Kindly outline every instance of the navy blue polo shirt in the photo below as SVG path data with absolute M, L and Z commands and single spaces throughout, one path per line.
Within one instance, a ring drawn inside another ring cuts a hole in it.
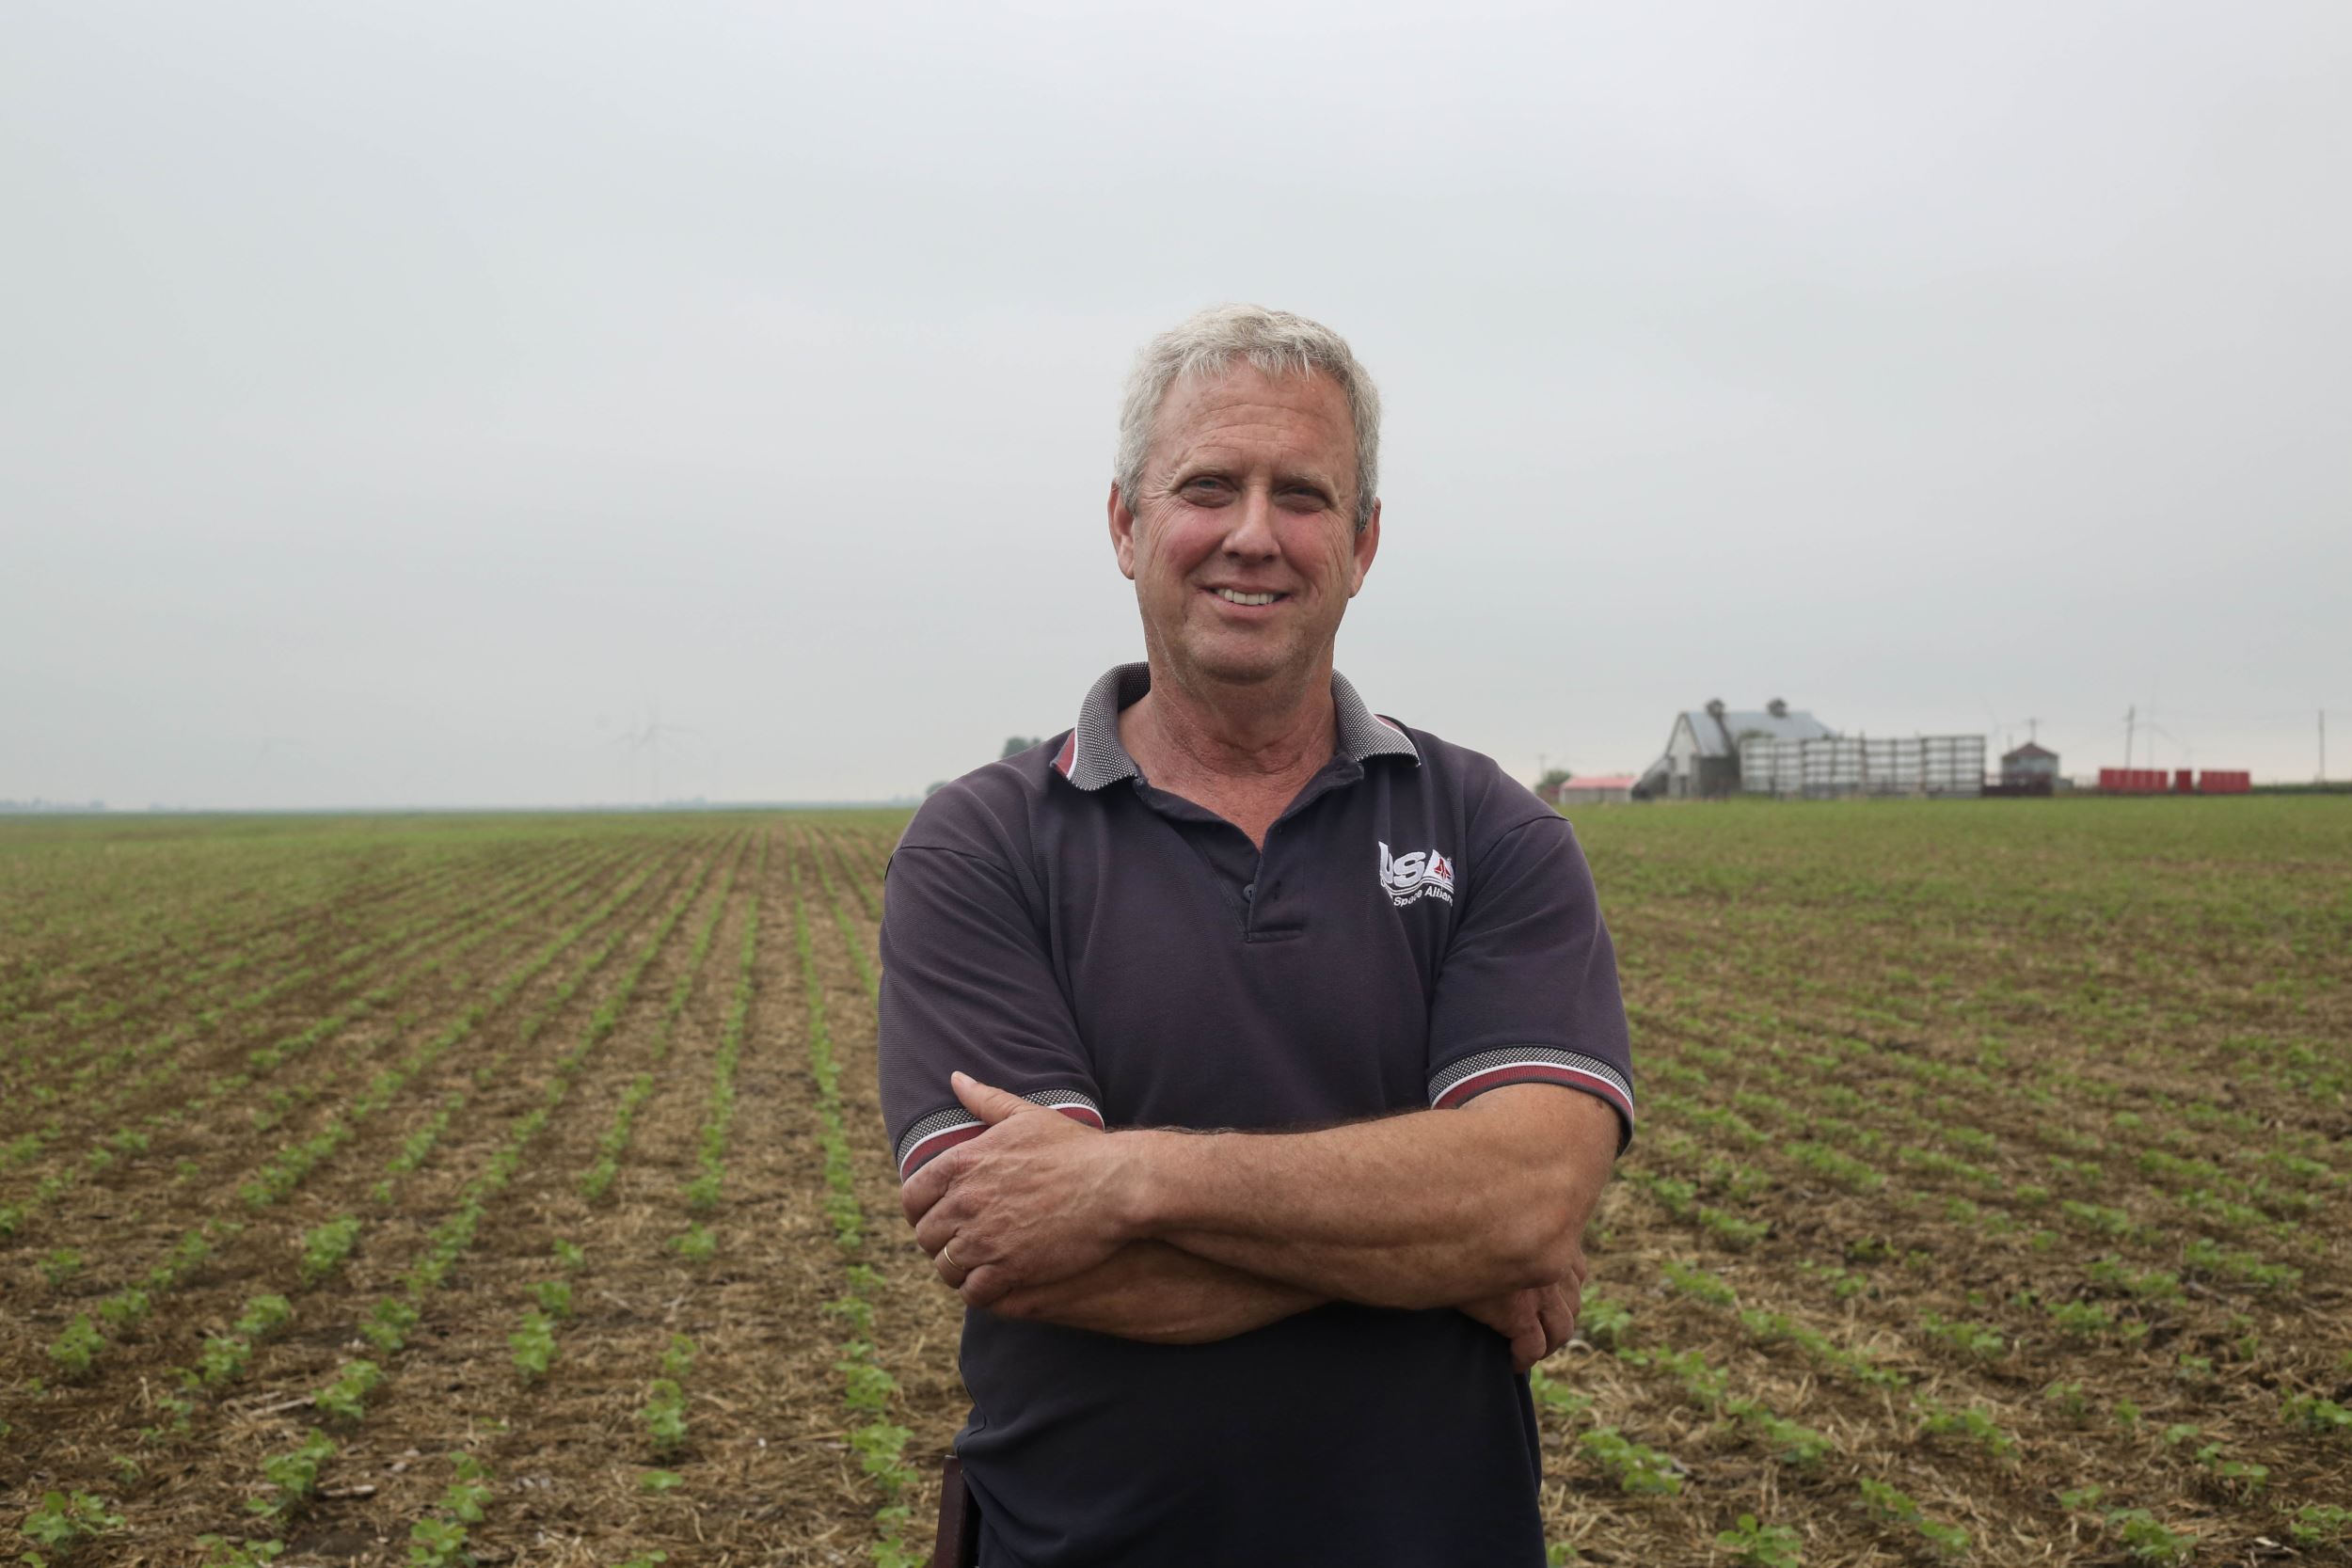
M 1147 666 L 1115 668 L 1093 686 L 1072 733 L 960 779 L 925 801 L 892 858 L 885 887 L 880 1032 L 882 1106 L 902 1175 L 982 1130 L 948 1087 L 955 1069 L 1096 1125 L 1283 1131 L 1460 1103 L 1493 1086 L 1540 1081 L 1599 1096 L 1630 1136 L 1633 1109 L 1628 1035 L 1613 954 L 1570 826 L 1484 756 L 1374 715 L 1336 674 L 1337 751 L 1267 832 L 1263 853 L 1232 823 L 1151 784 L 1118 739 L 1118 712 L 1150 689 Z M 1334 1303 L 1210 1345 L 1163 1346 L 967 1310 L 960 1365 L 975 1408 L 956 1445 L 984 1521 L 982 1568 L 1198 1568 L 1206 1563 L 1380 1564 L 1385 1568 L 1537 1568 L 1544 1555 L 1536 1503 L 1541 1456 L 1531 1397 L 1502 1336 L 1455 1310 L 1413 1311 Z

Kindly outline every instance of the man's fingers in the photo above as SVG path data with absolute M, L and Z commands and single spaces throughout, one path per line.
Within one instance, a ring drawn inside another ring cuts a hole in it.
M 953 1240 L 958 1229 L 965 1218 L 954 1204 L 941 1204 L 927 1212 L 915 1227 L 915 1240 L 925 1252 L 935 1258 L 941 1249 Z
M 1007 1091 L 982 1084 L 967 1074 L 959 1071 L 951 1074 L 951 1086 L 963 1106 L 987 1125 L 993 1126 L 1020 1112 L 1038 1108 L 1033 1103 Z
M 1573 1335 L 1577 1314 L 1576 1306 L 1565 1290 L 1556 1287 L 1538 1293 L 1538 1316 L 1545 1343 L 1542 1354 L 1548 1356 L 1568 1343 Z
M 969 1272 L 961 1263 L 954 1259 L 952 1245 L 944 1248 L 932 1258 L 934 1269 L 944 1283 L 951 1289 L 960 1289 Z
M 967 1306 L 978 1307 L 990 1307 L 1008 1293 L 1013 1284 L 1003 1269 L 993 1265 L 981 1265 L 965 1275 L 958 1292 Z
M 901 1194 L 902 1210 L 911 1225 L 916 1224 L 946 1192 L 952 1181 L 956 1166 L 952 1160 L 954 1151 L 950 1149 L 935 1156 L 919 1168 L 902 1183 Z

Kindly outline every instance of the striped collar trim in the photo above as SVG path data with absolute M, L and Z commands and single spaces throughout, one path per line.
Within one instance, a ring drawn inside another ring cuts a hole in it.
M 1079 788 L 1092 792 L 1122 780 L 1141 778 L 1141 771 L 1119 737 L 1118 714 L 1146 693 L 1152 686 L 1149 666 L 1140 662 L 1115 666 L 1094 683 L 1084 701 L 1078 721 L 1057 754 L 1053 767 Z M 1401 725 L 1370 711 L 1346 677 L 1334 671 L 1331 689 L 1336 711 L 1336 753 L 1360 765 L 1375 755 L 1400 755 L 1420 763 L 1419 752 Z

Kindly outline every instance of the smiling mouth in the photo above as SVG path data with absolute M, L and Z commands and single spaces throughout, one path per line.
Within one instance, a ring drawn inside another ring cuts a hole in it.
M 1249 607 L 1259 607 L 1270 605 L 1289 595 L 1271 592 L 1249 593 L 1225 588 L 1215 588 L 1210 591 L 1230 603 Z

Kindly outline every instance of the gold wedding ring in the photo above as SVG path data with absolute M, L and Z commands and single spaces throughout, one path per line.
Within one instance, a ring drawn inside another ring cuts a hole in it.
M 939 1255 L 940 1260 L 945 1266 L 954 1267 L 950 1250 L 951 1243 L 944 1243 Z

